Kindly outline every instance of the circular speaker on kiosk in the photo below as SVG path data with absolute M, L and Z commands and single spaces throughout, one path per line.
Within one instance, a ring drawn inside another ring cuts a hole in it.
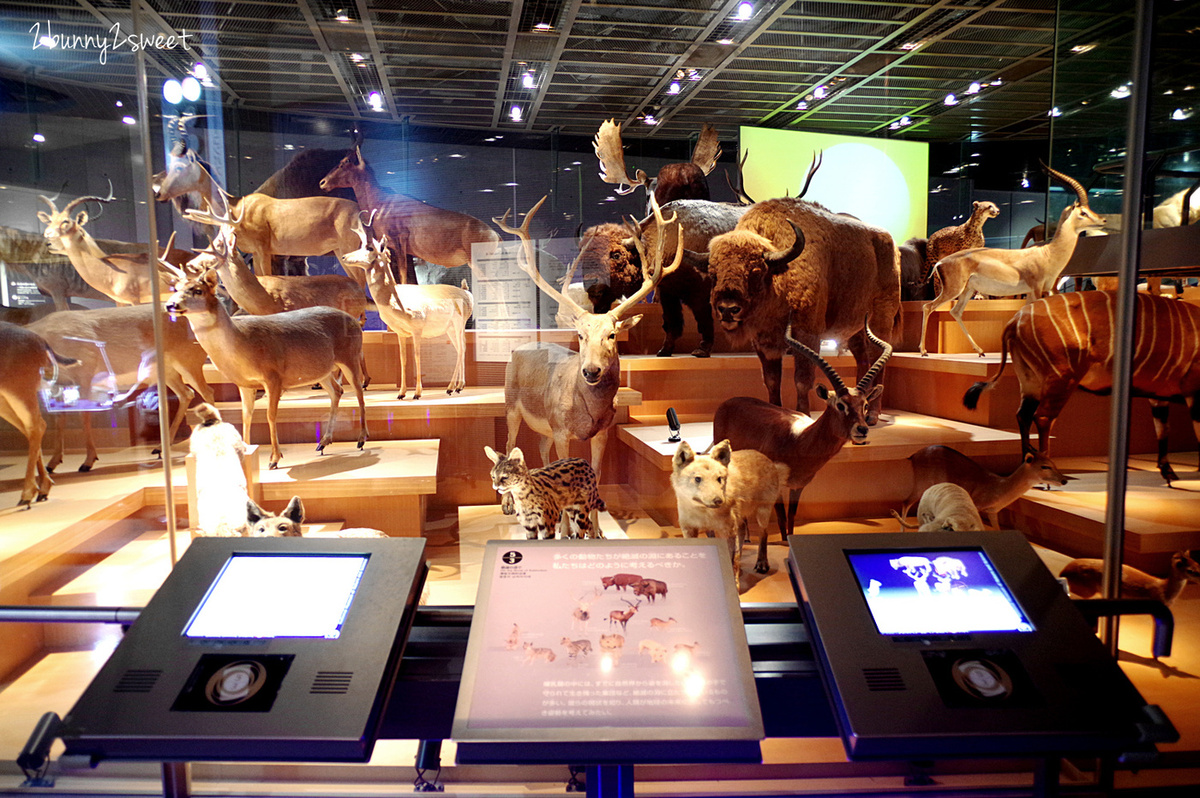
M 950 669 L 956 683 L 960 689 L 976 698 L 987 699 L 1005 698 L 1012 693 L 1012 681 L 1006 671 L 995 663 L 985 659 L 959 659 Z
M 205 693 L 207 700 L 214 705 L 225 706 L 240 703 L 256 695 L 266 682 L 267 672 L 262 663 L 251 660 L 244 660 L 228 664 L 216 671 L 208 681 Z

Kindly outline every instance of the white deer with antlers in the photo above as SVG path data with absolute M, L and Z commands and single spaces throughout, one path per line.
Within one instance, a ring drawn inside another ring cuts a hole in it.
M 658 249 L 649 257 L 641 242 L 641 234 L 635 222 L 630 227 L 641 261 L 644 278 L 641 288 L 607 313 L 591 313 L 549 284 L 536 269 L 528 225 L 547 198 L 543 197 L 527 214 L 519 229 L 507 225 L 508 213 L 494 220 L 503 231 L 518 236 L 523 243 L 517 263 L 544 293 L 572 315 L 579 342 L 578 353 L 554 344 L 539 344 L 515 350 L 505 372 L 505 396 L 507 412 L 507 452 L 514 448 L 522 420 L 543 437 L 539 447 L 543 464 L 549 464 L 551 443 L 559 458 L 568 457 L 569 440 L 591 440 L 591 466 L 599 477 L 608 434 L 616 419 L 615 399 L 619 383 L 618 333 L 637 325 L 642 315 L 622 318 L 651 292 L 663 276 L 677 270 L 683 258 L 682 235 L 675 236 L 678 243 L 674 260 L 667 268 L 662 265 L 664 235 L 658 238 Z M 660 231 L 677 218 L 664 219 L 656 202 L 651 201 Z
M 1049 242 L 1025 249 L 974 248 L 960 251 L 947 256 L 934 265 L 926 281 L 931 278 L 933 270 L 939 272 L 943 285 L 941 293 L 934 299 L 924 305 L 920 350 L 922 356 L 927 356 L 925 335 L 931 312 L 946 300 L 955 300 L 950 311 L 978 355 L 983 356 L 984 352 L 973 339 L 961 319 L 967 303 L 976 292 L 992 296 L 1008 296 L 1027 294 L 1029 303 L 1050 293 L 1071 256 L 1080 233 L 1086 229 L 1102 227 L 1107 220 L 1090 209 L 1085 188 L 1076 180 L 1043 164 L 1048 174 L 1064 182 L 1076 192 L 1078 200 L 1063 210 L 1055 235 Z

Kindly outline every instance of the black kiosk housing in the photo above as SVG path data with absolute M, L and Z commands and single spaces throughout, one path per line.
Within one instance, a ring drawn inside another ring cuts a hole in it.
M 1177 739 L 1174 729 L 1158 709 L 1148 706 L 1020 532 L 975 532 L 804 535 L 790 538 L 790 570 L 845 748 L 852 759 L 1118 753 L 1152 748 L 1151 743 Z
M 361 761 L 369 760 L 426 574 L 423 539 L 198 538 L 192 544 L 63 722 L 62 736 L 69 754 L 105 759 L 278 761 L 282 760 Z

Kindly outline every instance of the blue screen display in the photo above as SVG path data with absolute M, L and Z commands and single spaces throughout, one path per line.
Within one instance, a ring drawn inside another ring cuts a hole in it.
M 881 552 L 847 552 L 847 557 L 880 634 L 893 635 L 967 634 L 982 632 L 1031 632 L 1034 628 L 982 550 L 892 550 Z

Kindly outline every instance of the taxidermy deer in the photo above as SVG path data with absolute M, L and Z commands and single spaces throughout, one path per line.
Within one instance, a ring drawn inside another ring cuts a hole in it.
M 1122 565 L 1120 596 L 1124 598 L 1145 598 L 1158 600 L 1169 607 L 1180 595 L 1188 583 L 1200 584 L 1200 566 L 1187 551 L 1179 551 L 1172 555 L 1169 575 L 1165 578 L 1155 577 L 1128 565 Z M 1072 593 L 1082 598 L 1090 598 L 1100 593 L 1101 589 L 1104 563 L 1102 559 L 1078 558 L 1067 564 L 1059 575 L 1066 579 Z
M 668 202 L 680 199 L 711 199 L 706 177 L 714 167 L 722 152 L 715 127 L 708 123 L 703 126 L 690 162 L 667 164 L 660 169 L 658 176 L 652 179 L 640 168 L 633 179 L 627 175 L 620 130 L 622 126 L 611 119 L 602 123 L 593 140 L 594 149 L 599 162 L 601 178 L 604 182 L 617 185 L 616 194 L 626 195 L 643 186 L 654 197 L 660 207 Z
M 553 442 L 559 458 L 569 457 L 569 440 L 591 440 L 591 465 L 599 478 L 607 436 L 616 419 L 615 400 L 620 377 L 617 337 L 620 331 L 630 329 L 642 319 L 641 315 L 624 318 L 658 283 L 661 278 L 677 269 L 682 259 L 682 235 L 672 265 L 663 268 L 661 238 L 659 248 L 651 257 L 644 251 L 636 225 L 631 226 L 644 273 L 643 284 L 634 294 L 606 313 L 590 313 L 549 284 L 536 269 L 529 225 L 547 197 L 543 197 L 527 214 L 519 229 L 507 225 L 508 213 L 494 220 L 505 232 L 519 236 L 523 244 L 517 263 L 545 294 L 572 312 L 579 342 L 578 353 L 550 343 L 515 349 L 505 371 L 505 391 L 508 452 L 515 446 L 522 419 L 542 437 L 539 448 L 543 464 L 550 464 L 550 449 Z M 664 220 L 656 202 L 651 201 L 660 231 L 676 219 Z
M 270 469 L 276 468 L 280 459 L 276 422 L 280 394 L 288 388 L 320 382 L 330 396 L 330 412 L 317 447 L 319 453 L 331 442 L 339 403 L 343 390 L 336 378 L 339 374 L 354 388 L 358 400 L 360 428 L 357 448 L 362 449 L 367 438 L 361 367 L 363 333 L 356 320 L 339 310 L 323 307 L 308 308 L 265 316 L 230 316 L 216 299 L 217 273 L 210 270 L 200 277 L 181 282 L 167 304 L 167 313 L 186 317 L 200 343 L 221 373 L 237 385 L 242 401 L 242 437 L 248 444 L 257 388 L 265 390 L 268 406 L 267 416 L 271 441 Z
M 52 252 L 66 255 L 86 283 L 118 304 L 132 305 L 151 301 L 153 297 L 148 252 L 125 254 L 106 254 L 84 228 L 89 218 L 87 212 L 81 210 L 73 219 L 71 214 L 77 206 L 90 201 L 106 203 L 114 200 L 110 186 L 109 197 L 83 196 L 71 201 L 59 212 L 51 198 L 39 194 L 39 199 L 48 204 L 51 213 L 39 212 L 38 219 L 47 226 L 43 234 Z M 191 253 L 173 249 L 173 235 L 161 257 L 156 260 L 162 294 L 170 294 L 170 284 L 184 276 L 179 267 L 191 257 Z
M 1037 424 L 1039 453 L 1048 454 L 1052 425 L 1076 387 L 1092 393 L 1108 393 L 1112 388 L 1113 326 L 1116 298 L 1112 292 L 1086 291 L 1051 296 L 1023 307 L 1007 324 L 1002 335 L 1000 368 L 990 380 L 977 382 L 964 394 L 964 406 L 974 410 L 982 393 L 997 384 L 1010 353 L 1023 397 L 1016 415 L 1024 451 L 1034 451 L 1030 443 L 1030 425 Z M 1200 309 L 1189 303 L 1138 293 L 1131 380 L 1133 395 L 1149 397 L 1158 441 L 1158 467 L 1168 486 L 1178 478 L 1167 459 L 1167 426 L 1169 402 L 1182 400 L 1187 404 L 1195 433 L 1200 440 L 1200 405 L 1196 401 L 1200 388 Z
M 41 455 L 41 443 L 46 427 L 41 411 L 38 392 L 43 378 L 43 368 L 48 365 L 54 369 L 56 382 L 58 365 L 72 365 L 75 361 L 56 354 L 50 346 L 36 333 L 7 322 L 0 322 L 0 418 L 14 426 L 27 440 L 27 464 L 21 495 L 17 506 L 30 506 L 33 501 L 44 501 L 53 483 L 43 463 Z
M 448 395 L 459 392 L 465 387 L 465 326 L 473 311 L 473 298 L 464 279 L 461 288 L 442 284 L 421 285 L 397 283 L 392 271 L 387 239 L 372 241 L 369 246 L 365 233 L 360 233 L 363 247 L 347 256 L 349 261 L 362 264 L 366 271 L 368 287 L 381 318 L 390 329 L 397 334 L 399 346 L 400 375 L 398 399 L 404 399 L 407 392 L 406 369 L 406 341 L 412 341 L 415 370 L 415 391 L 412 399 L 420 399 L 422 394 L 421 340 L 446 335 L 456 350 L 456 365 L 446 390 Z
M 785 342 L 794 353 L 808 358 L 822 370 L 833 387 L 832 392 L 819 383 L 816 387 L 818 397 L 827 403 L 825 411 L 810 424 L 807 414 L 789 410 L 757 398 L 735 397 L 725 401 L 717 408 L 713 422 L 713 440 L 728 440 L 734 449 L 756 449 L 772 461 L 789 466 L 788 486 L 790 490 L 786 518 L 782 507 L 776 506 L 783 539 L 794 529 L 796 511 L 800 494 L 821 468 L 841 450 L 848 440 L 855 445 L 867 444 L 869 405 L 882 394 L 884 385 L 874 384 L 892 353 L 892 346 L 874 335 L 868 326 L 866 332 L 868 340 L 883 351 L 853 388 L 847 386 L 833 367 L 816 352 L 793 338 L 790 327 L 785 334 Z M 754 570 L 766 574 L 766 564 L 761 559 Z
M 352 188 L 362 211 L 374 213 L 373 224 L 396 248 L 394 263 L 400 268 L 401 283 L 416 283 L 415 271 L 408 262 L 410 254 L 429 263 L 449 267 L 472 265 L 472 245 L 484 244 L 486 256 L 495 250 L 500 238 L 485 222 L 463 213 L 439 208 L 412 197 L 392 191 L 380 185 L 372 169 L 361 155 L 361 140 L 350 153 L 320 181 L 320 187 L 326 191 L 342 188 Z
M 1029 303 L 1051 293 L 1061 273 L 1070 259 L 1080 234 L 1085 230 L 1105 226 L 1106 219 L 1090 209 L 1085 189 L 1078 181 L 1043 164 L 1045 170 L 1075 190 L 1078 201 L 1064 208 L 1055 235 L 1048 243 L 1025 249 L 1005 249 L 987 248 L 969 249 L 946 256 L 933 265 L 942 279 L 943 289 L 937 297 L 924 305 L 920 349 L 922 357 L 927 355 L 925 338 L 929 317 L 933 310 L 947 300 L 955 301 L 950 311 L 976 352 L 983 357 L 984 352 L 973 339 L 961 319 L 967 303 L 976 292 L 992 296 L 1010 296 L 1027 293 Z

